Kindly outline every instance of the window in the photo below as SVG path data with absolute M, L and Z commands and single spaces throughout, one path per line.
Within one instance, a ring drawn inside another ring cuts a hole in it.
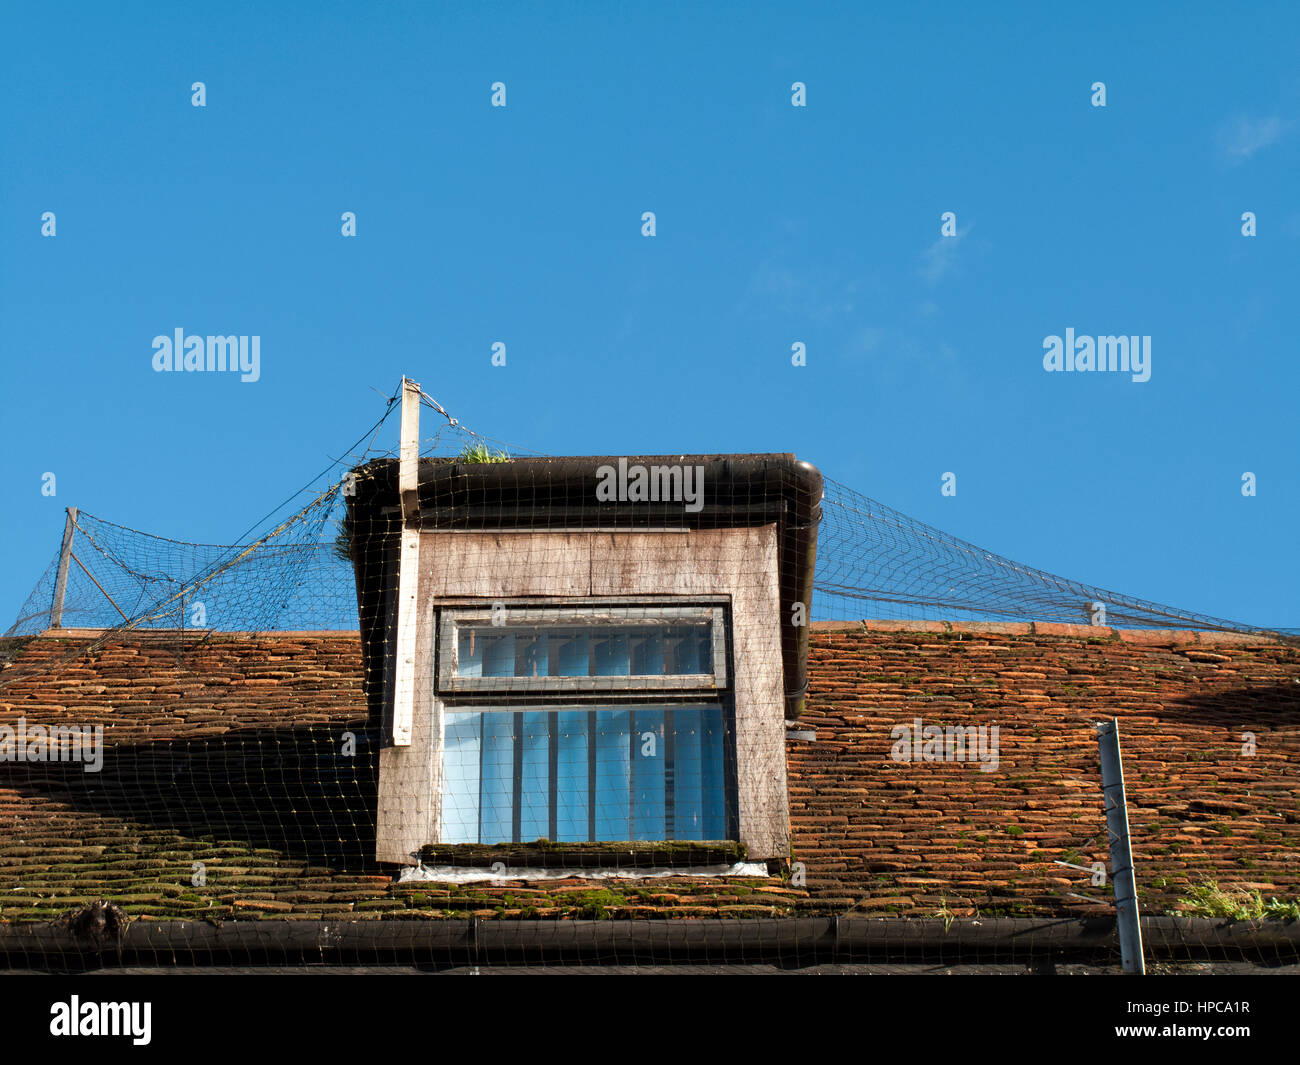
M 505 608 L 503 604 L 494 621 L 491 610 L 444 612 L 440 653 L 440 689 L 444 692 L 485 691 L 549 692 L 720 689 L 726 684 L 725 628 L 722 607 Z
M 734 777 L 728 681 L 726 612 L 722 604 L 643 604 L 550 607 L 508 605 L 497 609 L 443 608 L 439 621 L 438 693 L 443 706 L 441 837 L 443 843 L 489 843 L 535 841 L 719 840 L 734 838 Z

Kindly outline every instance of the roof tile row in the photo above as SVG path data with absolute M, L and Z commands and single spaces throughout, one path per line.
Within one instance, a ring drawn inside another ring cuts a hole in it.
M 30 640 L 6 664 L 16 679 L 0 688 L 0 723 L 103 725 L 109 756 L 97 775 L 65 763 L 0 763 L 0 921 L 42 920 L 102 896 L 146 917 L 416 917 L 730 916 L 859 913 L 1060 915 L 1098 911 L 1109 893 L 1056 861 L 1086 866 L 1107 859 L 1094 722 L 1119 718 L 1141 897 L 1149 912 L 1176 908 L 1190 886 L 1208 878 L 1291 899 L 1300 891 L 1300 652 L 1260 637 L 1218 633 L 1138 632 L 1070 626 L 866 622 L 813 624 L 810 654 L 810 699 L 802 722 L 817 738 L 788 741 L 793 864 L 775 877 L 593 883 L 583 880 L 499 884 L 400 884 L 373 861 L 377 741 L 366 715 L 359 640 L 346 632 L 220 637 L 182 649 L 163 637 L 118 640 L 69 659 L 97 633 Z M 925 726 L 998 726 L 997 771 L 969 761 L 894 761 L 897 730 L 920 719 Z M 345 733 L 355 737 L 356 756 L 343 756 Z

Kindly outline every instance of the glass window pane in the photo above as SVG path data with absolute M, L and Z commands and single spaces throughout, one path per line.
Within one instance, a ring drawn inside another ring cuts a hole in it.
M 483 715 L 475 713 L 448 713 L 445 720 L 443 769 L 442 830 L 440 839 L 449 843 L 479 842 L 479 790 L 481 729 Z
M 608 710 L 597 713 L 595 745 L 596 751 L 595 780 L 595 840 L 629 840 L 630 786 L 630 727 L 629 712 L 625 710 Z
M 685 706 L 673 709 L 674 735 L 674 838 L 680 840 L 705 840 L 704 792 L 701 771 L 701 711 L 699 707 Z
M 703 840 L 722 840 L 727 838 L 725 797 L 724 754 L 724 725 L 720 707 L 701 712 L 701 760 L 700 779 L 703 819 Z
M 589 800 L 588 711 L 558 711 L 556 767 L 556 839 L 563 842 L 586 841 L 591 839 L 589 820 Z
M 518 714 L 521 737 L 520 746 L 522 759 L 519 800 L 520 824 L 518 839 L 522 842 L 530 842 L 538 839 L 551 837 L 549 812 L 550 808 L 549 775 L 550 724 L 553 714 L 545 712 L 525 712 Z
M 507 677 L 692 676 L 713 674 L 713 620 L 703 618 L 657 622 L 653 621 L 583 625 L 571 623 L 544 624 L 507 622 L 504 626 L 473 623 L 458 623 L 456 677 Z
M 628 676 L 631 672 L 631 657 L 628 637 L 624 635 L 615 635 L 606 637 L 598 637 L 595 641 L 595 676 Z
M 548 675 L 548 639 L 542 636 L 531 636 L 522 633 L 515 636 L 514 675 L 518 677 L 544 677 Z
M 664 640 L 662 632 L 643 632 L 631 637 L 631 671 L 634 676 L 665 676 L 664 657 Z
M 514 634 L 499 632 L 493 635 L 490 631 L 478 633 L 478 639 L 483 643 L 482 677 L 510 677 L 515 675 L 514 662 L 515 638 Z
M 480 842 L 513 842 L 515 736 L 514 732 L 518 715 L 513 713 L 483 713 L 480 789 Z
M 675 626 L 667 631 L 667 639 L 670 650 L 671 664 L 668 670 L 674 674 L 697 674 L 711 671 L 711 653 L 702 653 L 707 649 L 711 650 L 711 643 L 698 632 Z
M 725 724 L 720 704 L 684 704 L 669 706 L 602 707 L 589 709 L 457 711 L 446 713 L 441 840 L 450 843 L 530 842 L 543 837 L 560 841 L 697 840 L 726 839 Z
M 549 676 L 585 676 L 590 673 L 588 637 L 585 633 L 553 635 L 549 637 L 550 649 Z
M 457 662 L 457 675 L 464 677 L 482 677 L 482 668 L 483 641 L 478 638 L 478 630 L 463 628 L 459 632 Z
M 639 707 L 634 711 L 632 769 L 632 840 L 663 840 L 667 838 L 667 811 L 665 785 L 668 752 L 665 740 L 665 710 L 656 708 Z

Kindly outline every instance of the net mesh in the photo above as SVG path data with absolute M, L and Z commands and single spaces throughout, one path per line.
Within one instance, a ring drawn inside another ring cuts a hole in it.
M 277 530 L 249 546 L 188 543 L 125 527 L 82 511 L 76 515 L 61 612 L 63 628 L 252 632 L 307 630 L 355 630 L 358 626 L 356 587 L 342 527 L 346 511 L 342 482 L 331 486 Z M 1148 601 L 1028 567 L 945 533 L 828 479 L 818 540 L 812 619 L 1044 622 L 1105 626 L 1255 633 L 1293 637 L 1296 630 L 1259 627 Z M 57 551 L 5 636 L 31 636 L 50 629 L 62 554 Z
M 868 618 L 1092 624 L 1122 628 L 1161 628 L 1253 632 L 1265 631 L 1255 627 L 1135 598 L 1026 566 L 938 530 L 831 480 L 827 482 L 823 508 L 824 516 L 818 546 L 814 616 L 845 619 Z
M 1022 565 L 949 535 L 829 480 L 818 499 L 800 498 L 801 483 L 728 457 L 698 509 L 636 493 L 636 473 L 614 476 L 608 500 L 562 470 L 515 462 L 424 395 L 437 432 L 421 441 L 421 505 L 435 515 L 419 572 L 439 586 L 437 635 L 414 643 L 416 705 L 438 705 L 437 730 L 413 720 L 413 747 L 395 747 L 401 511 L 394 454 L 373 445 L 397 398 L 340 465 L 234 545 L 165 539 L 79 511 L 0 648 L 0 705 L 12 752 L 37 753 L 0 762 L 0 960 L 20 969 L 128 959 L 151 964 L 339 963 L 725 965 L 1120 964 L 1114 928 L 1061 920 L 1114 913 L 1094 722 L 1115 713 L 1134 746 L 1127 753 L 1152 960 L 1296 965 L 1296 925 L 1264 920 L 1294 908 L 1300 671 L 1292 635 L 1156 604 Z M 391 783 L 420 744 L 431 745 L 422 801 L 393 800 Z M 997 628 L 1001 622 L 1092 626 L 1097 639 L 1054 643 Z M 761 689 L 807 712 L 755 729 L 745 709 Z M 573 536 L 591 553 L 612 545 L 602 569 L 585 554 L 584 614 L 570 611 Z M 624 561 L 616 533 L 636 530 L 661 554 Z M 1148 653 L 1118 630 L 1185 630 Z M 773 586 L 772 616 L 747 617 L 749 587 Z M 1098 642 L 1123 647 L 1122 678 L 1106 677 Z M 800 590 L 811 527 L 817 529 L 810 605 Z M 712 598 L 688 574 L 732 575 Z M 1231 927 L 1174 914 L 1256 918 Z M 88 768 L 91 728 L 103 729 L 95 768 Z M 754 780 L 781 779 L 776 800 Z

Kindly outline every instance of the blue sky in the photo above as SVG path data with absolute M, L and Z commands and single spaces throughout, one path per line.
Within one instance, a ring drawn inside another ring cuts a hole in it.
M 860 5 L 8 4 L 0 17 L 0 293 L 4 527 L 0 612 L 6 626 L 56 551 L 66 505 L 179 540 L 229 542 L 335 458 L 373 422 L 404 372 L 476 430 L 548 454 L 791 450 L 845 484 L 954 534 L 1030 565 L 1163 603 L 1261 625 L 1299 626 L 1296 295 L 1300 278 L 1300 11 L 1293 3 L 1219 10 L 1210 5 L 1000 5 L 997 15 L 964 5 Z M 154 372 L 152 339 L 175 331 L 260 336 L 260 377 Z M 1044 337 L 1075 332 L 1151 336 L 1152 378 L 1044 371 Z M 940 236 L 942 212 L 956 212 L 957 237 Z M 357 236 L 341 236 L 341 212 L 356 212 Z M 791 106 L 793 82 L 807 84 L 807 107 Z M 957 474 L 957 496 L 940 495 L 942 473 Z M 791 366 L 792 343 L 807 344 L 807 366 Z M 642 212 L 656 213 L 656 236 L 641 236 Z M 1257 236 L 1242 236 L 1242 212 L 1256 213 Z M 490 106 L 495 81 L 505 82 L 507 107 Z M 506 367 L 490 365 L 495 341 L 507 344 Z M 1241 495 L 1243 472 L 1257 475 L 1257 496 Z M 193 82 L 205 82 L 206 107 L 191 106 Z M 1106 83 L 1106 107 L 1091 106 L 1095 81 Z M 41 236 L 45 211 L 56 214 L 56 236 Z

